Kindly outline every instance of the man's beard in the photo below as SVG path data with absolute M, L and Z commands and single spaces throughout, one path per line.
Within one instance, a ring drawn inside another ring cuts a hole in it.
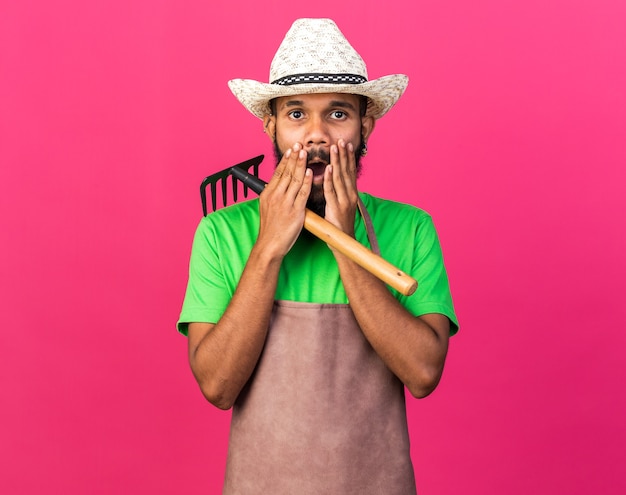
M 325 210 L 326 202 L 323 189 L 323 184 L 312 184 L 312 188 L 307 203 L 307 208 L 322 217 L 325 217 Z M 330 164 L 330 154 L 321 147 L 310 150 L 307 155 L 307 167 L 314 163 L 318 163 L 322 162 L 325 164 Z M 356 169 L 356 177 L 359 178 L 361 171 L 361 153 L 364 147 L 364 138 L 361 136 L 360 144 L 354 150 Z M 277 167 L 283 157 L 283 153 L 279 148 L 275 138 L 274 141 L 274 153 Z

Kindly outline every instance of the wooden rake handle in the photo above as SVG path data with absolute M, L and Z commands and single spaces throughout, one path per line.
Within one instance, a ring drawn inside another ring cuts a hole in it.
M 404 295 L 409 296 L 414 293 L 417 287 L 417 281 L 400 270 L 377 254 L 373 252 L 320 216 L 308 209 L 305 214 L 304 228 L 337 250 L 384 282 Z
M 320 216 L 307 209 L 305 215 L 304 228 L 336 250 L 340 252 L 394 289 L 406 296 L 413 294 L 417 287 L 417 281 L 400 270 L 377 254 L 373 252 Z M 257 177 L 236 166 L 230 171 L 233 176 L 240 180 L 258 194 L 262 191 L 266 183 Z

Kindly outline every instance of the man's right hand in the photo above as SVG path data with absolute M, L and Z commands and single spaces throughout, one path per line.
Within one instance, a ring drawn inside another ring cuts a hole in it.
M 290 250 L 300 233 L 304 222 L 306 204 L 311 190 L 313 175 L 307 168 L 307 154 L 300 143 L 296 143 L 293 147 L 286 151 L 277 167 L 271 180 L 260 195 L 260 225 L 256 248 L 261 249 L 272 257 L 282 259 Z

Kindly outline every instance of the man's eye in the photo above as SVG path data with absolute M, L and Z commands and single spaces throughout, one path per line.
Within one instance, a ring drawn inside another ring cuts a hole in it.
M 345 112 L 341 111 L 333 111 L 332 113 L 332 117 L 335 119 L 342 119 L 346 116 Z
M 289 113 L 290 117 L 295 118 L 293 119 L 298 119 L 302 118 L 302 112 L 298 110 L 295 110 Z

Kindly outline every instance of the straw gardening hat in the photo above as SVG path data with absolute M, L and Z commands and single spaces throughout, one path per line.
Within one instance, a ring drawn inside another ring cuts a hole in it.
M 366 96 L 368 100 L 367 114 L 377 119 L 383 116 L 397 101 L 403 93 L 408 83 L 408 76 L 400 74 L 389 75 L 368 82 L 366 65 L 361 57 L 351 45 L 333 21 L 329 19 L 299 19 L 294 22 L 278 49 L 270 66 L 269 84 L 247 79 L 233 79 L 228 82 L 230 89 L 237 98 L 251 113 L 260 118 L 270 113 L 269 101 L 278 97 L 303 94 L 320 93 L 347 93 Z

